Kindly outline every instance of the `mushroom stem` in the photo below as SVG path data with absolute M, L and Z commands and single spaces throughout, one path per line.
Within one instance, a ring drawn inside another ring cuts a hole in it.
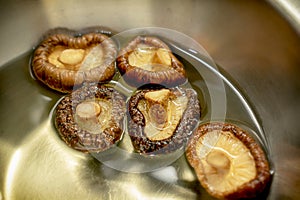
M 76 114 L 80 119 L 85 120 L 95 119 L 99 116 L 101 112 L 101 108 L 99 104 L 95 102 L 91 101 L 86 101 L 77 105 L 76 110 Z
M 207 163 L 213 167 L 219 169 L 225 170 L 230 168 L 230 161 L 227 156 L 223 152 L 219 151 L 216 151 L 214 150 L 208 154 L 206 158 Z
M 59 61 L 65 64 L 71 65 L 75 65 L 79 63 L 83 60 L 85 51 L 82 49 L 64 49 L 59 56 Z
M 155 48 L 148 46 L 150 47 L 144 47 L 135 49 L 129 56 L 128 59 L 130 65 L 142 68 L 148 70 L 152 71 L 156 71 L 157 68 L 153 67 L 154 64 L 160 64 L 169 67 L 171 66 L 171 58 L 167 49 L 159 48 Z

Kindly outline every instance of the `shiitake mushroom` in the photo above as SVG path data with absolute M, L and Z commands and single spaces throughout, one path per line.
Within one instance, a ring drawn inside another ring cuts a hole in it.
M 190 164 L 194 169 L 201 184 L 212 196 L 222 199 L 235 199 L 254 198 L 261 194 L 266 187 L 270 180 L 270 171 L 268 162 L 262 149 L 258 143 L 249 135 L 249 133 L 233 124 L 213 122 L 201 125 L 194 132 L 187 146 L 186 156 Z
M 111 38 L 99 32 L 93 32 L 82 34 L 75 34 L 75 31 L 62 31 L 60 32 L 55 32 L 52 34 L 49 33 L 45 39 L 38 45 L 34 52 L 32 60 L 32 69 L 33 73 L 37 79 L 51 88 L 64 93 L 68 93 L 72 91 L 74 87 L 79 87 L 85 82 L 106 82 L 111 80 L 115 73 L 115 58 L 117 54 L 117 49 L 115 44 Z
M 153 155 L 164 154 L 172 152 L 183 147 L 187 141 L 192 131 L 198 123 L 200 116 L 200 107 L 196 92 L 192 89 L 175 87 L 176 88 L 143 89 L 136 92 L 130 99 L 128 103 L 128 110 L 129 114 L 128 119 L 128 132 L 135 150 L 137 152 L 144 155 Z
M 124 128 L 124 118 L 126 111 L 125 97 L 120 93 L 111 87 L 94 83 L 84 83 L 84 86 L 63 97 L 61 101 L 58 104 L 55 111 L 55 124 L 61 137 L 68 145 L 77 150 L 85 152 L 101 152 L 108 149 L 121 140 Z
M 121 49 L 117 58 L 117 66 L 119 70 L 123 76 L 124 80 L 130 85 L 138 87 L 142 86 L 146 84 L 158 84 L 170 87 L 180 85 L 186 81 L 185 70 L 183 65 L 173 54 L 168 46 L 162 41 L 156 37 L 146 36 L 138 36 L 128 43 L 127 46 Z

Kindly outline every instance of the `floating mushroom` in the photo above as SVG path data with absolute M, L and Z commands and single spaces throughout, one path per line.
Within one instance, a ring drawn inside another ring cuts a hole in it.
M 201 184 L 212 196 L 223 199 L 253 198 L 262 193 L 270 179 L 270 174 L 269 165 L 264 153 L 260 146 L 256 142 L 247 132 L 232 124 L 214 123 L 201 125 L 195 131 L 187 148 L 186 155 L 189 162 L 194 169 Z
M 192 89 L 174 88 L 167 89 L 163 88 L 164 89 L 147 89 L 139 91 L 130 98 L 129 103 L 129 127 L 128 131 L 135 150 L 142 154 L 158 154 L 167 153 L 183 147 L 189 136 L 198 122 L 200 115 L 200 107 L 196 92 Z
M 163 42 L 159 39 L 155 37 L 145 36 L 138 36 L 133 40 L 124 48 L 120 50 L 117 60 L 117 65 L 126 82 L 134 86 L 141 86 L 145 84 L 158 84 L 166 86 L 176 86 L 185 82 L 186 81 L 185 72 L 184 68 L 182 64 L 172 53 L 168 46 Z
M 85 152 L 100 152 L 110 148 L 121 139 L 123 132 L 123 126 L 126 109 L 124 96 L 114 89 L 110 87 L 92 83 L 90 84 L 86 84 L 81 88 L 66 96 L 60 101 L 56 108 L 55 120 L 57 128 L 61 137 L 68 145 L 77 150 Z
M 76 87 L 80 86 L 85 82 L 103 82 L 110 81 L 114 75 L 115 71 L 115 64 L 114 66 L 115 57 L 117 53 L 116 46 L 112 40 L 106 35 L 99 33 L 89 33 L 82 35 L 75 36 L 66 32 L 61 33 L 56 33 L 49 36 L 44 40 L 41 43 L 34 52 L 32 63 L 32 69 L 36 78 L 52 89 L 65 93 L 71 92 L 74 86 Z

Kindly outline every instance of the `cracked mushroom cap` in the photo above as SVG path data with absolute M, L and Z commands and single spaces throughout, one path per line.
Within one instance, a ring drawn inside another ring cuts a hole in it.
M 114 75 L 115 71 L 114 61 L 117 51 L 115 43 L 106 35 L 99 33 L 87 33 L 83 35 L 74 36 L 74 34 L 65 32 L 61 33 L 50 34 L 46 39 L 44 39 L 34 52 L 32 63 L 32 71 L 37 79 L 51 88 L 64 93 L 68 93 L 72 91 L 74 86 L 76 87 L 80 86 L 85 82 L 103 82 L 110 81 Z
M 158 84 L 166 86 L 176 86 L 181 84 L 186 81 L 185 70 L 183 65 L 172 53 L 168 46 L 163 42 L 159 39 L 155 37 L 145 36 L 139 36 L 129 42 L 127 46 L 120 50 L 119 55 L 117 59 L 117 66 L 119 70 L 123 76 L 124 80 L 131 85 L 139 87 L 148 84 Z
M 223 199 L 230 199 L 253 198 L 263 192 L 270 180 L 270 171 L 268 162 L 262 149 L 250 135 L 245 131 L 232 124 L 214 123 L 210 123 L 199 126 L 195 131 L 187 147 L 186 155 L 189 162 L 194 169 L 201 184 L 212 196 Z
M 184 146 L 189 136 L 198 122 L 200 117 L 200 107 L 196 92 L 192 89 L 176 88 L 164 89 L 147 89 L 139 91 L 130 98 L 128 105 L 128 111 L 130 116 L 128 118 L 128 131 L 135 150 L 140 154 L 151 155 L 168 153 L 179 149 Z
M 123 132 L 123 126 L 126 109 L 124 96 L 111 87 L 101 85 L 94 83 L 90 84 L 84 84 L 83 87 L 76 90 L 72 93 L 64 97 L 59 103 L 56 108 L 55 121 L 56 127 L 61 137 L 68 145 L 77 150 L 85 152 L 101 152 L 108 149 L 121 140 Z

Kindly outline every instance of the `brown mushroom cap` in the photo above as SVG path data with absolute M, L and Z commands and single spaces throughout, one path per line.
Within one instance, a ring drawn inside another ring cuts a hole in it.
M 35 50 L 32 61 L 32 69 L 35 76 L 42 82 L 52 89 L 65 93 L 71 92 L 74 86 L 78 87 L 85 82 L 103 82 L 110 81 L 114 75 L 115 71 L 114 61 L 117 53 L 116 46 L 112 40 L 106 35 L 99 33 L 88 33 L 81 36 L 75 36 L 65 33 L 56 33 L 49 36 L 44 40 L 41 43 Z
M 135 150 L 136 151 L 142 154 L 151 155 L 168 153 L 179 149 L 184 146 L 190 134 L 199 121 L 200 115 L 200 107 L 196 92 L 192 89 L 180 88 L 172 88 L 168 89 L 147 89 L 139 91 L 131 97 L 129 101 L 128 132 Z
M 155 37 L 145 36 L 139 36 L 130 42 L 129 42 L 127 46 L 120 50 L 119 55 L 117 59 L 117 66 L 123 76 L 124 80 L 131 85 L 138 87 L 147 84 L 158 84 L 170 87 L 180 85 L 186 81 L 185 72 L 184 68 L 182 64 L 172 53 L 168 46 L 163 42 L 159 39 Z
M 218 198 L 227 199 L 254 198 L 264 191 L 270 179 L 270 171 L 268 162 L 263 151 L 256 141 L 245 131 L 234 125 L 214 122 L 202 125 L 195 130 L 188 144 L 186 154 L 188 161 L 194 169 L 201 184 L 211 195 Z
M 56 108 L 55 121 L 56 126 L 61 137 L 68 145 L 77 150 L 85 152 L 100 152 L 110 148 L 121 139 L 123 132 L 123 126 L 126 109 L 124 96 L 114 89 L 110 87 L 93 83 L 87 84 L 85 83 L 83 87 L 76 90 L 72 93 L 64 97 L 59 103 Z

